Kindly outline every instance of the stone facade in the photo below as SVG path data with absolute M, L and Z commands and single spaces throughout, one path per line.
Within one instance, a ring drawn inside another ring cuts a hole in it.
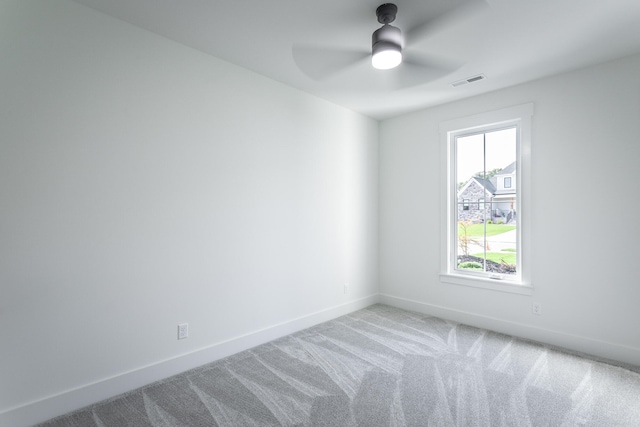
M 457 201 L 458 207 L 458 221 L 482 222 L 485 220 L 491 219 L 491 195 L 487 194 L 486 190 L 477 181 L 472 180 L 463 193 L 459 194 Z M 485 204 L 477 201 L 481 199 L 485 199 Z

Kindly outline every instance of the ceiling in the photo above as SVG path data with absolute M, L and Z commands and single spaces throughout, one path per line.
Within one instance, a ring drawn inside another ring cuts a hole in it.
M 406 57 L 415 59 L 388 71 L 375 70 L 370 65 L 371 33 L 382 25 L 377 22 L 375 11 L 381 0 L 269 0 L 74 0 L 137 26 L 291 86 L 377 119 L 381 119 L 640 52 L 640 0 L 395 0 L 399 12 L 393 25 L 404 31 Z M 454 88 L 450 83 L 483 73 L 486 80 Z M 343 69 L 345 62 L 359 56 L 360 60 Z

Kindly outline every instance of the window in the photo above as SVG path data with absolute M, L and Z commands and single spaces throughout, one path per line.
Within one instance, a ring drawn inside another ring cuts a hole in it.
M 530 251 L 528 213 L 530 194 L 530 125 L 533 108 L 532 103 L 520 106 L 441 123 L 441 135 L 443 150 L 443 181 L 446 186 L 443 190 L 442 200 L 443 220 L 441 278 L 444 282 L 526 294 L 532 291 L 529 264 Z M 478 209 L 469 210 L 470 203 L 477 204 Z
M 454 247 L 457 262 L 453 264 L 453 269 L 474 273 L 486 273 L 515 276 L 517 272 L 517 218 L 514 203 L 517 199 L 517 191 L 506 193 L 496 190 L 498 179 L 504 179 L 505 184 L 509 178 L 497 178 L 502 170 L 517 170 L 516 152 L 517 148 L 517 126 L 511 124 L 509 127 L 491 126 L 456 133 L 451 140 L 453 155 L 452 166 L 455 170 L 456 183 L 465 183 L 475 178 L 482 180 L 484 190 L 492 193 L 500 214 L 496 221 L 484 211 L 479 209 L 469 214 L 464 213 L 457 209 L 452 218 L 457 227 L 454 231 L 457 243 Z M 468 199 L 463 199 L 462 211 L 469 210 Z M 504 195 L 508 195 L 508 200 L 502 200 Z M 481 199 L 476 197 L 479 208 Z

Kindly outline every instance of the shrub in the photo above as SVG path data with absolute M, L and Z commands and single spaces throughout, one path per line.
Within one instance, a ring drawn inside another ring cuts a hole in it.
M 505 272 L 510 273 L 515 273 L 516 271 L 516 265 L 510 264 L 509 264 L 503 260 L 501 260 L 501 262 L 500 269 Z
M 467 262 L 459 263 L 458 268 L 465 269 L 483 269 L 483 265 L 482 264 L 478 262 L 469 261 Z

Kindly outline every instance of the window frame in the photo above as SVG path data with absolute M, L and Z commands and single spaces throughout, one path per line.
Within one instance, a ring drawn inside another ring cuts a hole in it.
M 531 224 L 529 219 L 531 192 L 531 122 L 533 114 L 533 102 L 498 110 L 441 122 L 440 129 L 442 166 L 441 205 L 442 214 L 441 241 L 441 262 L 440 281 L 445 283 L 475 287 L 492 290 L 529 295 L 533 293 L 530 263 L 531 255 Z M 516 152 L 517 165 L 515 177 L 515 186 L 518 196 L 516 200 L 516 209 L 518 213 L 517 239 L 518 243 L 518 270 L 515 276 L 461 271 L 455 269 L 456 253 L 454 245 L 457 245 L 456 236 L 457 225 L 455 221 L 457 185 L 455 173 L 455 140 L 456 136 L 472 133 L 488 132 L 516 126 L 518 140 Z
M 506 189 L 511 189 L 512 187 L 512 181 L 511 177 L 504 177 L 503 186 Z M 507 184 L 508 181 L 508 186 Z

